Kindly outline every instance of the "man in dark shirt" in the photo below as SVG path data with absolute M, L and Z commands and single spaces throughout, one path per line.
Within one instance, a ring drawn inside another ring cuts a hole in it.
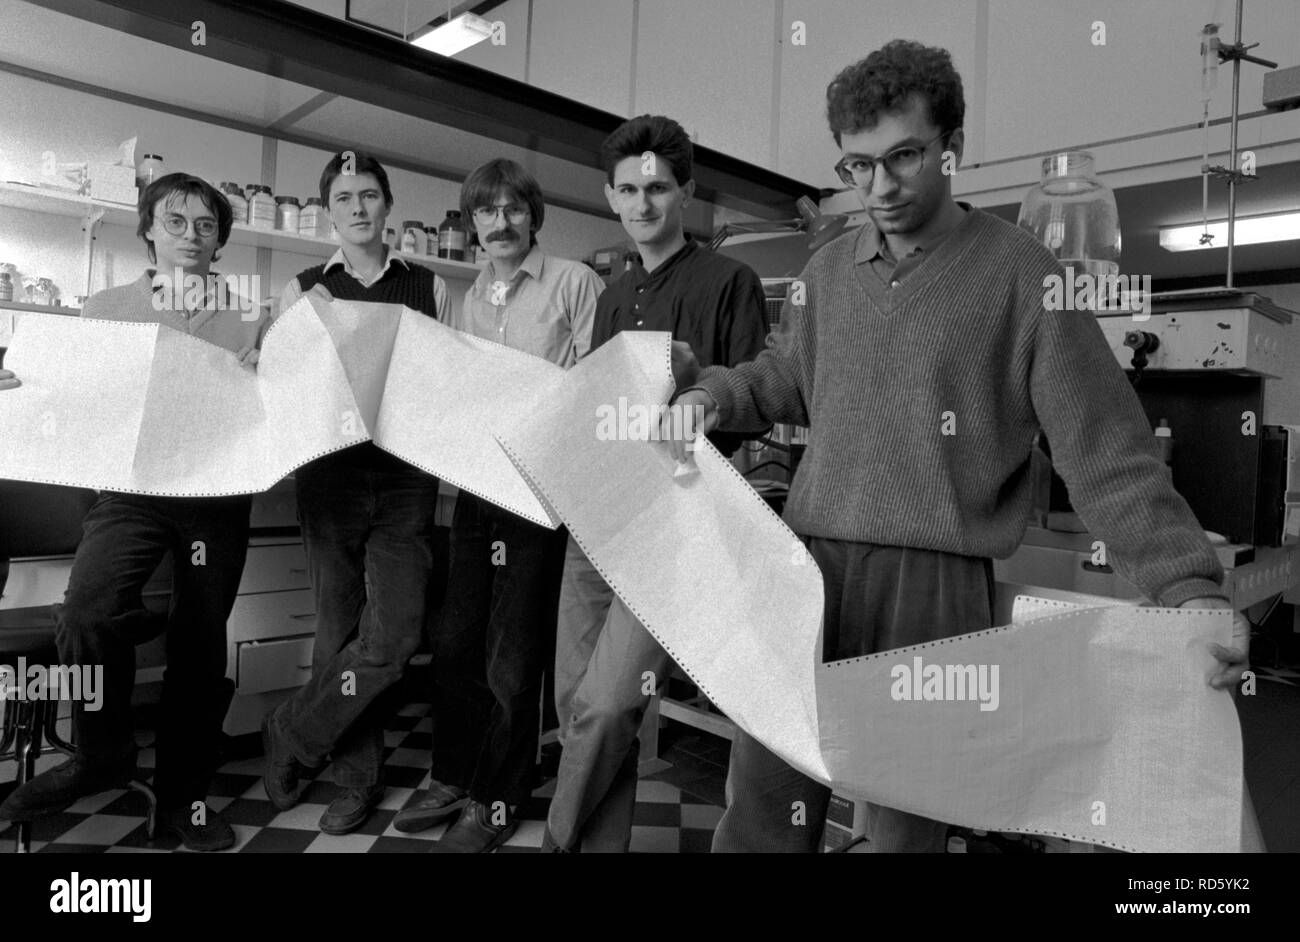
M 719 365 L 735 365 L 753 359 L 763 347 L 766 331 L 762 285 L 749 267 L 700 247 L 683 234 L 682 210 L 693 194 L 691 141 L 679 124 L 662 116 L 642 116 L 621 124 L 602 145 L 602 160 L 607 174 L 606 197 L 640 252 L 642 262 L 611 285 L 598 299 L 592 342 L 593 349 L 623 330 L 667 331 L 690 347 L 697 359 Z M 626 851 L 630 841 L 639 748 L 637 732 L 650 695 L 665 678 L 671 660 L 610 589 L 571 537 L 567 546 L 557 629 L 555 692 L 563 749 L 555 795 L 550 806 L 544 850 Z M 726 454 L 734 451 L 743 435 L 710 438 Z

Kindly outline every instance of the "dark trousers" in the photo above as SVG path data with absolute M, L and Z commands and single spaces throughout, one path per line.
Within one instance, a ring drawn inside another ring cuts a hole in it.
M 219 753 L 222 725 L 234 687 L 225 677 L 227 657 L 226 623 L 235 600 L 247 552 L 250 498 L 172 498 L 103 493 L 86 516 L 64 601 L 57 615 L 58 652 L 63 663 L 104 667 L 100 710 L 87 710 L 83 701 L 73 705 L 74 729 L 78 754 L 89 763 L 111 762 L 135 750 L 130 701 L 135 678 L 135 645 L 156 635 L 158 625 L 143 605 L 141 591 L 169 549 L 174 557 L 173 587 L 166 624 L 166 659 L 157 743 L 155 789 L 161 806 L 178 808 L 204 798 Z
M 438 480 L 413 468 L 382 470 L 350 466 L 326 459 L 295 474 L 300 520 L 316 604 L 317 624 L 311 680 L 276 710 L 273 719 L 295 758 L 309 766 L 320 766 L 329 755 L 334 761 L 335 782 L 345 788 L 369 788 L 382 782 L 383 722 L 394 703 L 383 695 L 400 680 L 421 639 L 433 554 L 431 541 Z
M 991 560 L 916 549 L 812 538 L 808 549 L 824 575 L 824 658 L 830 662 L 992 628 L 994 581 Z M 738 730 L 732 745 L 726 789 L 727 808 L 714 836 L 713 852 L 815 852 L 819 849 L 831 789 L 791 768 L 751 736 Z M 868 806 L 868 838 L 871 852 L 942 852 L 947 824 L 874 804 Z M 805 816 L 791 814 L 796 801 L 804 802 Z
M 500 800 L 514 806 L 524 802 L 532 791 L 540 718 L 540 701 L 544 671 L 553 651 L 556 615 L 567 533 L 543 528 L 461 490 L 457 500 L 450 545 L 450 575 L 434 644 L 435 693 L 432 778 L 468 790 L 473 799 L 487 804 Z

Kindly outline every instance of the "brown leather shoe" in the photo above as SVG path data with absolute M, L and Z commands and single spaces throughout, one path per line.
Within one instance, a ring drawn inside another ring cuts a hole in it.
M 471 799 L 456 822 L 430 850 L 434 853 L 486 853 L 494 850 L 506 842 L 518 829 L 518 820 L 506 809 L 506 824 L 492 824 L 493 814 L 491 808 Z
M 468 793 L 463 789 L 433 781 L 426 797 L 417 803 L 402 809 L 393 819 L 393 827 L 398 831 L 405 833 L 416 833 L 430 828 L 457 815 L 469 802 Z
M 339 835 L 350 833 L 363 825 L 372 810 L 380 804 L 385 793 L 385 785 L 378 784 L 369 788 L 349 788 L 333 800 L 322 815 L 319 821 L 320 830 L 326 834 Z
M 176 836 L 187 849 L 202 852 L 213 852 L 228 849 L 236 844 L 236 835 L 232 827 L 215 811 L 205 806 L 203 824 L 194 824 L 194 810 L 189 806 L 169 809 L 158 809 L 158 823 L 160 828 Z

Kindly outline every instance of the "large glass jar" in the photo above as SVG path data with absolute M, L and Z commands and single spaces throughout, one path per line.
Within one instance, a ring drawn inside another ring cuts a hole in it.
M 1043 159 L 1041 181 L 1027 192 L 1020 209 L 1018 224 L 1032 232 L 1060 261 L 1063 266 L 1073 269 L 1076 276 L 1086 273 L 1098 279 L 1118 274 L 1121 245 L 1121 237 L 1116 202 L 1112 190 L 1095 175 L 1093 154 L 1084 150 L 1059 153 Z

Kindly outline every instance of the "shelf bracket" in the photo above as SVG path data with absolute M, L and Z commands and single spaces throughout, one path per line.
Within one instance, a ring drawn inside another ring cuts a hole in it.
M 94 266 L 94 242 L 106 211 L 101 207 L 90 207 L 82 218 L 83 246 L 86 267 L 85 280 L 82 295 L 88 298 L 92 292 L 92 281 Z

